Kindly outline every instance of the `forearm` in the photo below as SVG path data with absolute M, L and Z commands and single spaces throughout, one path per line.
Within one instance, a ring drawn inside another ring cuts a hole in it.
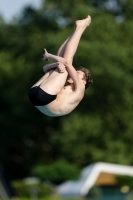
M 58 64 L 58 62 L 54 63 L 48 64 L 44 66 L 43 65 L 43 69 L 44 73 L 46 73 L 52 69 L 57 68 Z
M 62 63 L 63 64 L 64 64 L 67 68 L 68 62 L 65 58 L 55 55 L 48 53 L 47 57 L 50 61 L 51 60 Z
M 65 67 L 67 71 L 71 78 L 74 76 L 72 75 L 76 73 L 73 72 L 77 72 L 76 71 L 72 65 L 73 64 L 65 59 L 65 58 L 58 56 L 48 53 L 47 56 L 48 59 L 51 60 L 59 62 L 57 63 L 62 63 Z
M 45 53 L 43 56 L 44 56 L 43 60 L 47 60 L 46 59 L 55 61 L 59 63 L 62 63 L 65 67 L 71 77 L 71 71 L 75 70 L 73 66 L 72 65 L 72 61 L 70 61 L 66 59 L 63 57 L 62 57 L 48 53 L 46 49 L 44 49 Z
M 76 89 L 78 84 L 79 84 L 79 80 L 77 74 L 77 72 L 73 66 L 71 62 L 70 62 L 64 58 L 59 56 L 53 55 L 49 53 L 47 53 L 47 58 L 53 60 L 53 61 L 57 61 L 63 64 L 63 66 L 64 64 L 68 73 L 72 79 L 74 83 L 75 87 Z

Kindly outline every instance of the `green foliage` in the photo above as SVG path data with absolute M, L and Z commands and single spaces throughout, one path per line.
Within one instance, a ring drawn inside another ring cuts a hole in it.
M 132 56 L 133 48 L 131 44 L 133 32 L 133 25 L 132 20 L 127 20 L 131 17 L 132 1 L 125 2 L 124 9 L 126 14 L 130 10 L 129 16 L 121 23 L 117 23 L 113 15 L 109 12 L 101 12 L 100 7 L 97 9 L 89 5 L 87 1 L 57 1 L 50 0 L 44 2 L 40 10 L 35 10 L 31 8 L 25 9 L 23 16 L 10 24 L 5 24 L 1 18 L 0 21 L 1 26 L 0 33 L 0 89 L 1 93 L 0 98 L 0 147 L 1 145 L 0 157 L 1 163 L 3 163 L 11 179 L 26 177 L 34 166 L 46 166 L 50 164 L 63 159 L 80 168 L 93 162 L 102 161 L 122 164 L 133 165 L 132 153 L 133 113 L 132 115 L 133 101 L 133 86 L 132 82 L 133 78 L 133 67 Z M 53 118 L 43 115 L 29 103 L 27 94 L 30 87 L 43 75 L 42 68 L 44 64 L 41 60 L 44 46 L 50 52 L 55 54 L 62 43 L 73 31 L 73 24 L 74 20 L 84 17 L 89 14 L 92 16 L 92 22 L 83 35 L 80 42 L 79 47 L 74 58 L 74 67 L 83 66 L 89 68 L 94 79 L 94 83 L 86 92 L 84 99 L 72 113 L 67 116 L 57 118 Z
M 65 0 L 61 1 L 57 0 L 56 2 L 52 0 L 47 0 L 43 2 L 45 3 L 44 4 L 43 11 L 46 10 L 47 10 L 46 14 L 50 17 L 56 19 L 57 21 L 62 18 L 70 23 L 71 23 L 77 19 L 79 16 L 79 18 L 83 18 L 89 13 L 90 15 L 93 11 L 92 7 L 90 6 L 86 0 L 79 0 L 77 4 L 77 2 L 76 0 L 70 1 L 72 2 Z M 74 9 L 69 9 L 72 8 Z
M 120 16 L 126 18 L 126 20 L 131 20 L 133 18 L 132 14 L 133 10 L 133 4 L 132 0 L 116 0 L 112 1 L 106 0 L 88 0 L 87 2 L 92 5 L 98 9 L 103 12 L 106 12 L 110 13 L 115 16 Z
M 129 176 L 122 176 L 118 175 L 115 177 L 117 181 L 120 186 L 125 186 L 125 185 L 130 187 L 133 188 L 133 177 Z
M 52 187 L 42 183 L 31 184 L 27 184 L 23 181 L 14 181 L 12 184 L 15 190 L 16 194 L 16 196 L 18 196 L 20 198 L 30 198 L 28 197 L 37 195 L 39 199 L 40 198 L 41 198 L 45 197 L 50 196 L 53 191 L 53 188 Z
M 43 181 L 50 181 L 50 182 L 58 184 L 65 181 L 70 179 L 74 179 L 78 178 L 79 172 L 80 172 L 78 168 L 72 165 L 65 161 L 58 161 L 53 164 L 38 166 L 34 167 L 31 172 L 32 172 L 32 175 L 37 177 L 41 179 Z

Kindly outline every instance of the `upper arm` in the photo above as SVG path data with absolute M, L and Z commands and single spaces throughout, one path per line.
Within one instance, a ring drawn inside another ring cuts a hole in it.
M 66 66 L 66 68 L 68 72 L 74 83 L 75 89 L 76 91 L 77 89 L 80 85 L 79 77 L 78 76 L 77 72 L 73 66 L 74 65 L 72 65 L 68 63 Z

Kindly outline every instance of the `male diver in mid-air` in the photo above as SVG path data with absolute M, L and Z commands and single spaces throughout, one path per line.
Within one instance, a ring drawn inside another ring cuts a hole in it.
M 85 89 L 88 88 L 91 83 L 93 83 L 93 79 L 91 75 L 89 70 L 83 67 L 81 67 L 76 71 L 72 64 L 73 58 L 75 54 L 81 37 L 84 31 L 91 22 L 91 17 L 87 16 L 84 20 L 78 20 L 75 22 L 74 31 L 68 38 L 61 46 L 58 51 L 57 55 L 53 55 L 49 53 L 44 48 L 45 52 L 43 56 L 43 61 L 50 60 L 56 61 L 54 63 L 48 64 L 43 67 L 43 70 L 45 74 L 41 79 L 30 88 L 29 93 L 29 98 L 32 104 L 45 115 L 53 117 L 63 116 L 73 111 L 84 97 Z M 67 79 L 68 74 L 69 78 Z

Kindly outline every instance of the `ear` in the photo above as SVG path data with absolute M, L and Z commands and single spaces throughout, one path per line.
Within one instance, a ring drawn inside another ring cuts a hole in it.
M 84 80 L 82 81 L 85 86 L 86 82 L 86 81 Z
M 73 83 L 73 80 L 72 79 L 68 79 L 67 82 L 71 84 Z
M 71 79 L 70 83 L 72 83 L 70 84 L 74 83 L 72 79 Z

